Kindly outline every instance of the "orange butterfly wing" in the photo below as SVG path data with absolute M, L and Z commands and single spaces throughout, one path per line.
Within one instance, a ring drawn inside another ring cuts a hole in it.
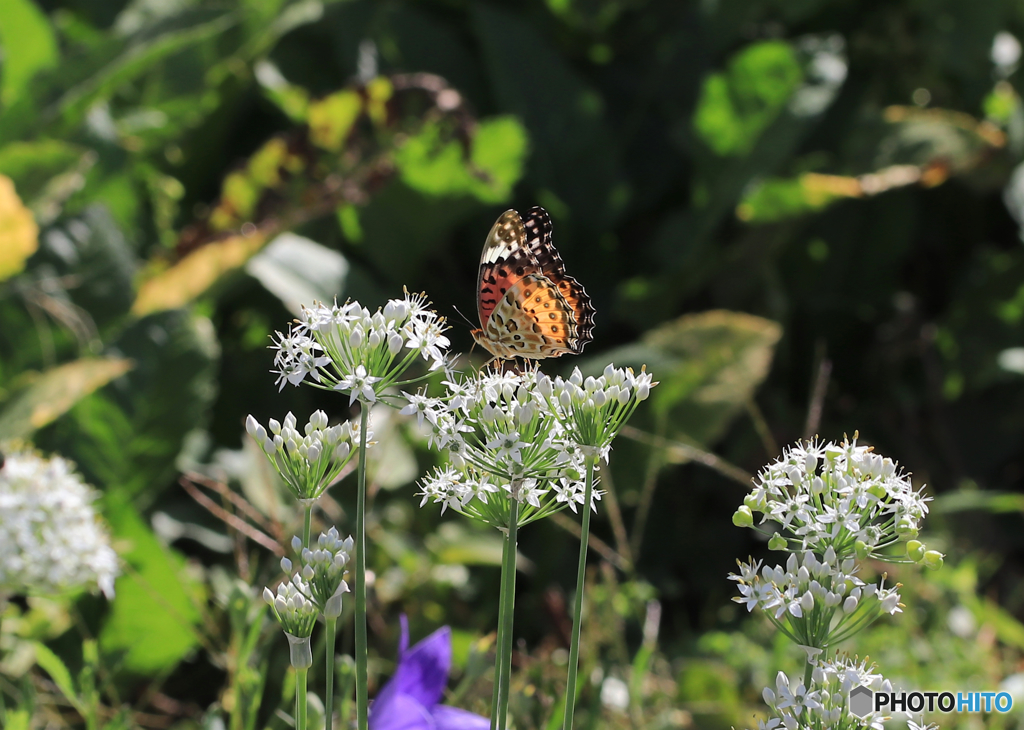
M 592 338 L 594 310 L 588 295 L 575 279 L 565 274 L 564 265 L 551 240 L 551 219 L 543 208 L 534 207 L 523 218 L 514 210 L 507 211 L 500 216 L 490 231 L 482 254 L 478 280 L 478 312 L 482 327 L 472 332 L 476 340 L 498 358 L 520 357 L 538 359 L 579 353 Z

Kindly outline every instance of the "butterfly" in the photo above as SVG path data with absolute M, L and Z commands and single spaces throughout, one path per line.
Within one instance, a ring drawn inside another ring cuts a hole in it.
M 515 210 L 504 211 L 490 230 L 482 252 L 477 287 L 480 328 L 470 331 L 475 340 L 498 359 L 526 358 L 541 359 L 581 353 L 585 344 L 591 341 L 595 311 L 585 290 L 574 278 L 566 274 L 562 260 L 552 242 L 552 222 L 547 212 L 540 206 L 531 208 L 523 217 Z

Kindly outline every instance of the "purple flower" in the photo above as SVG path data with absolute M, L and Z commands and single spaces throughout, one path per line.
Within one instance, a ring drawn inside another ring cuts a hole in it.
M 400 618 L 401 630 L 396 672 L 378 694 L 370 709 L 368 721 L 370 730 L 489 730 L 490 720 L 464 710 L 439 704 L 448 680 L 451 663 L 451 630 L 446 625 L 408 649 L 409 636 L 407 619 L 404 614 Z

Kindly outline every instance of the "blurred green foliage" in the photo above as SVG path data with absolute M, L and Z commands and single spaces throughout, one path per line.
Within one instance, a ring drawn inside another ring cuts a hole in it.
M 906 611 L 852 647 L 910 686 L 974 689 L 1021 681 L 1017 663 L 1024 648 L 1024 507 L 1024 248 L 1024 112 L 1017 87 L 1024 10 L 1012 1 L 901 0 L 853 5 L 812 0 L 547 0 L 528 3 L 388 0 L 3 0 L 0 11 L 0 439 L 24 439 L 73 459 L 98 489 L 126 569 L 111 605 L 91 596 L 18 599 L 7 608 L 0 645 L 3 727 L 80 725 L 91 717 L 108 727 L 281 728 L 294 691 L 280 636 L 264 627 L 253 589 L 278 579 L 274 550 L 294 532 L 297 516 L 242 436 L 245 413 L 263 419 L 324 408 L 335 420 L 349 416 L 343 399 L 273 386 L 267 340 L 310 297 L 355 297 L 372 308 L 402 289 L 425 290 L 442 313 L 472 312 L 479 248 L 492 221 L 506 207 L 546 206 L 568 271 L 586 285 L 597 307 L 597 329 L 580 368 L 646 363 L 662 384 L 614 449 L 595 535 L 581 678 L 581 727 L 749 727 L 774 669 L 797 665 L 760 621 L 743 619 L 725 577 L 737 557 L 766 552 L 728 522 L 751 474 L 794 438 L 854 432 L 898 460 L 938 497 L 928 540 L 950 554 L 941 574 L 903 576 Z M 457 668 L 452 700 L 486 714 L 500 552 L 497 536 L 414 505 L 412 483 L 434 460 L 412 422 L 374 411 L 379 450 L 372 451 L 373 692 L 392 669 L 398 612 L 409 613 L 415 639 L 443 622 L 455 628 Z M 522 532 L 513 715 L 520 728 L 558 726 L 576 525 L 565 516 Z M 322 504 L 316 519 L 350 531 L 351 490 L 343 481 Z M 452 316 L 455 349 L 469 350 L 468 329 Z M 942 725 L 977 728 L 981 718 L 955 717 Z

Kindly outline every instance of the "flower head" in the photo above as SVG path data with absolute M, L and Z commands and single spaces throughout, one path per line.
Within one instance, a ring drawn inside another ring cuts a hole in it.
M 429 309 L 424 295 L 410 295 L 407 291 L 403 299 L 393 299 L 373 313 L 355 301 L 330 305 L 318 302 L 303 308 L 300 317 L 285 335 L 278 332 L 272 349 L 276 350 L 274 365 L 280 387 L 287 383 L 297 385 L 309 377 L 317 386 L 349 393 L 351 403 L 357 399 L 365 403 L 375 402 L 384 390 L 394 384 L 418 356 L 430 363 L 430 370 L 446 367 L 446 352 L 450 342 L 443 334 L 446 328 L 445 320 Z
M 355 453 L 353 446 L 359 439 L 359 425 L 349 422 L 329 427 L 326 413 L 319 410 L 313 413 L 301 433 L 297 428 L 297 422 L 293 414 L 289 412 L 282 423 L 272 419 L 268 422 L 269 432 L 250 414 L 246 421 L 246 430 L 268 457 L 294 496 L 300 500 L 316 500 L 336 480 Z
M 930 498 L 913 489 L 909 476 L 900 470 L 895 462 L 874 453 L 871 448 L 857 445 L 856 437 L 839 443 L 809 442 L 788 447 L 779 459 L 761 472 L 750 495 L 744 501 L 746 508 L 762 514 L 761 523 L 771 520 L 780 524 L 791 536 L 790 542 L 803 550 L 813 550 L 820 555 L 831 546 L 840 559 L 855 555 L 883 560 L 902 561 L 884 551 L 889 545 L 916 537 L 922 519 L 927 515 Z
M 471 377 L 447 383 L 450 395 L 448 399 L 431 399 L 421 395 L 409 396 L 404 412 L 422 419 L 431 429 L 430 444 L 450 457 L 448 466 L 421 481 L 423 505 L 429 500 L 500 528 L 508 525 L 511 499 L 519 501 L 519 524 L 525 524 L 583 501 L 584 457 L 578 443 L 574 442 L 551 402 L 551 380 L 534 369 L 512 374 L 487 369 Z M 591 502 L 592 507 L 601 496 L 595 489 Z
M 98 588 L 110 599 L 114 594 L 114 581 L 119 571 L 117 555 L 111 547 L 106 529 L 101 525 L 93 506 L 97 495 L 74 471 L 70 463 L 59 456 L 46 459 L 29 452 L 8 454 L 0 469 L 0 593 L 54 593 L 85 588 Z
M 305 548 L 297 535 L 292 541 L 292 546 L 299 554 L 301 566 L 298 573 L 304 581 L 300 586 L 308 591 L 303 595 L 310 601 L 328 618 L 336 618 L 341 615 L 342 595 L 350 590 L 344 578 L 353 546 L 352 536 L 342 540 L 336 528 L 332 526 L 326 533 L 320 533 L 315 549 Z M 280 564 L 284 573 L 290 573 L 292 569 L 292 561 L 283 557 Z
M 849 692 L 860 685 L 875 691 L 891 691 L 891 684 L 863 663 L 844 656 L 830 661 L 817 663 L 811 674 L 811 681 L 808 687 L 793 681 L 783 672 L 778 672 L 774 689 L 770 686 L 764 689 L 762 695 L 771 712 L 769 720 L 759 722 L 759 729 L 780 730 L 784 728 L 838 727 L 862 727 L 874 730 L 884 730 L 883 722 L 890 718 L 874 711 L 863 717 L 850 715 Z
M 451 630 L 445 625 L 409 649 L 408 620 L 403 614 L 400 618 L 401 630 L 397 666 L 394 674 L 379 692 L 370 709 L 369 730 L 484 730 L 489 727 L 489 721 L 485 718 L 460 709 L 439 704 L 448 680 L 451 664 Z
M 643 367 L 638 375 L 630 368 L 620 369 L 609 363 L 600 377 L 584 377 L 576 367 L 568 379 L 557 377 L 551 380 L 540 374 L 539 389 L 544 395 L 552 411 L 561 420 L 568 438 L 578 444 L 585 454 L 606 459 L 611 443 L 639 404 L 649 396 L 650 388 L 657 385 Z
M 275 617 L 286 633 L 299 638 L 307 638 L 311 635 L 319 610 L 309 598 L 310 590 L 299 574 L 294 574 L 290 580 L 278 584 L 276 593 L 264 587 L 263 598 L 270 606 Z

